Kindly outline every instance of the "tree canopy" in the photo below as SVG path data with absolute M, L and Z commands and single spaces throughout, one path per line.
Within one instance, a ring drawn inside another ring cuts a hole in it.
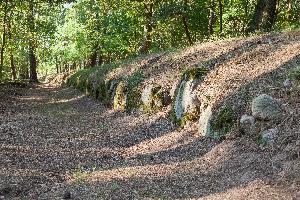
M 1 37 L 0 48 L 0 80 L 23 78 L 35 81 L 40 77 L 73 69 L 92 67 L 138 55 L 166 49 L 186 46 L 209 39 L 242 36 L 257 32 L 262 32 L 276 30 L 294 29 L 300 26 L 300 0 L 179 0 L 71 0 L 67 1 L 59 0 L 42 0 L 20 1 L 1 0 L 0 5 L 0 33 Z

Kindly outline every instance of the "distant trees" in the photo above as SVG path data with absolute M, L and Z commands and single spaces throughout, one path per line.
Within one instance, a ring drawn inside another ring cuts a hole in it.
M 33 81 L 37 81 L 39 75 L 62 72 L 74 69 L 92 67 L 117 60 L 172 47 L 180 47 L 190 45 L 211 37 L 230 37 L 244 35 L 255 32 L 288 29 L 300 27 L 300 0 L 237 0 L 233 1 L 221 0 L 170 0 L 166 1 L 156 0 L 75 0 L 33 0 L 24 2 L 20 0 L 11 1 L 7 0 L 1 0 L 0 8 L 0 80 L 6 79 L 29 78 Z

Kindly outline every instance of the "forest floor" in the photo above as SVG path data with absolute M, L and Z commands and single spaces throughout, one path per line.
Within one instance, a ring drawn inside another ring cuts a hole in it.
M 277 165 L 274 158 L 280 154 L 274 155 L 273 149 L 261 149 L 256 141 L 245 136 L 232 139 L 227 139 L 221 142 L 198 136 L 195 131 L 186 129 L 179 129 L 171 124 L 164 112 L 148 115 L 139 113 L 125 114 L 111 110 L 71 88 L 57 87 L 42 84 L 23 87 L 8 85 L 0 85 L 0 199 L 287 199 L 300 199 L 300 180 L 299 169 L 296 173 L 292 173 L 287 162 L 285 169 Z

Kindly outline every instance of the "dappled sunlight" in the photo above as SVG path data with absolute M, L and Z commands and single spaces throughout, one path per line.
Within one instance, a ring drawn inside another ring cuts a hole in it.
M 151 140 L 146 140 L 140 143 L 130 147 L 129 148 L 124 150 L 124 154 L 130 157 L 134 157 L 139 154 L 146 154 L 158 152 L 176 148 L 181 146 L 186 145 L 197 139 L 194 133 L 189 132 L 185 131 L 174 131 L 172 132 L 163 134 L 162 136 L 150 139 Z
M 270 42 L 242 54 L 233 60 L 229 60 L 223 63 L 218 67 L 209 72 L 209 74 L 204 78 L 203 82 L 199 85 L 197 90 L 199 99 L 203 102 L 207 102 L 207 98 L 209 97 L 209 103 L 213 105 L 214 104 L 223 101 L 243 87 L 254 81 L 262 81 L 268 78 L 263 76 L 273 71 L 281 68 L 285 64 L 289 62 L 299 54 L 300 44 L 300 39 L 298 35 L 292 42 L 283 44 L 284 45 L 278 44 L 278 40 L 284 40 L 282 39 L 275 38 Z M 269 86 L 265 84 L 264 87 Z M 273 85 L 269 87 L 272 89 Z
M 183 174 L 198 173 L 207 171 L 211 170 L 215 170 L 222 166 L 222 162 L 226 162 L 227 159 L 229 159 L 229 156 L 234 147 L 234 143 L 226 143 L 214 147 L 209 152 L 204 155 L 200 155 L 192 160 L 179 162 L 177 161 L 172 162 L 169 164 L 146 164 L 141 166 L 135 165 L 132 167 L 122 167 L 114 169 L 102 170 L 97 170 L 89 174 L 85 181 L 99 182 L 105 182 L 113 180 L 129 180 L 133 178 L 152 178 L 159 177 L 161 178 L 171 176 L 182 176 Z M 76 180 L 72 179 L 69 181 L 73 182 Z
M 214 200 L 235 199 L 247 199 L 250 195 L 252 199 L 259 199 L 264 200 L 271 199 L 269 200 L 278 199 L 285 199 L 289 198 L 293 199 L 293 198 L 297 199 L 295 195 L 291 193 L 292 189 L 288 190 L 279 187 L 274 185 L 269 185 L 268 182 L 261 180 L 258 179 L 250 182 L 246 184 L 227 189 L 228 190 L 213 194 L 211 194 L 207 196 L 202 198 L 204 200 Z
M 79 96 L 68 99 L 62 99 L 58 100 L 54 99 L 50 101 L 49 100 L 49 104 L 53 104 L 66 103 L 74 101 L 77 101 L 85 97 L 85 95 L 81 94 L 83 95 L 77 95 Z

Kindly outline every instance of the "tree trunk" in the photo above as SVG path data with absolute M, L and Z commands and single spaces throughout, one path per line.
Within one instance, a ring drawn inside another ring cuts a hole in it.
M 5 3 L 4 9 L 3 26 L 2 41 L 0 53 L 0 78 L 1 80 L 3 76 L 3 72 L 4 58 L 4 53 L 6 42 L 6 30 L 7 16 L 7 12 L 8 0 L 6 0 Z
M 29 56 L 30 72 L 30 80 L 33 82 L 38 82 L 37 75 L 37 65 L 36 58 L 33 45 L 32 42 L 30 42 L 29 47 Z
M 58 61 L 58 59 L 56 56 L 55 59 L 56 73 L 59 74 L 60 73 L 60 69 Z
M 288 7 L 287 14 L 287 20 L 290 22 L 292 18 L 292 5 L 291 0 L 287 0 Z
M 35 23 L 34 20 L 34 3 L 33 1 L 29 1 L 29 16 L 28 18 L 29 30 L 31 34 L 31 37 L 29 41 L 29 55 L 30 73 L 30 80 L 33 82 L 38 82 L 37 73 L 37 63 L 35 53 L 34 36 Z
M 15 80 L 17 79 L 16 72 L 16 68 L 14 62 L 14 58 L 13 53 L 11 48 L 10 53 L 10 61 L 11 69 L 12 79 Z
M 151 1 L 150 3 L 144 2 L 144 6 L 145 14 L 144 13 L 146 24 L 145 22 L 144 31 L 145 36 L 143 45 L 141 49 L 140 48 L 140 53 L 148 53 L 151 46 L 152 34 L 153 24 L 152 26 L 153 9 L 153 4 Z
M 187 38 L 190 45 L 194 44 L 193 43 L 190 33 L 188 26 L 188 16 L 187 18 L 188 11 L 188 7 L 187 3 L 188 4 L 187 0 L 184 0 L 184 3 L 183 8 L 184 12 L 182 16 L 182 19 L 185 33 Z
M 246 31 L 247 34 L 256 31 L 259 27 L 259 26 L 262 21 L 263 13 L 265 9 L 266 5 L 266 0 L 258 0 L 258 1 L 255 8 L 254 13 L 251 20 L 250 21 L 248 25 L 248 27 Z
M 16 68 L 14 62 L 13 48 L 11 43 L 12 41 L 12 35 L 11 31 L 12 21 L 10 20 L 8 21 L 7 30 L 8 37 L 10 44 L 9 52 L 10 54 L 10 61 L 11 71 L 12 79 L 15 80 L 16 80 L 17 76 L 16 78 Z M 9 18 L 11 19 L 13 17 L 13 13 L 12 10 Z
M 102 52 L 98 52 L 98 64 L 99 66 L 103 64 L 103 57 L 101 53 Z
M 247 23 L 246 25 L 248 17 L 248 12 L 249 0 L 245 0 L 243 1 L 244 5 L 244 15 L 243 26 L 242 31 L 243 29 L 243 33 L 246 33 L 246 29 Z
M 216 17 L 215 14 L 215 0 L 211 0 L 209 11 L 209 23 L 208 25 L 209 35 L 212 35 L 213 33 L 213 26 L 215 22 Z
M 95 67 L 97 63 L 97 49 L 94 49 L 92 55 L 91 55 L 89 60 L 90 62 L 90 67 Z
M 266 17 L 266 21 L 264 25 L 264 29 L 267 31 L 271 31 L 271 30 L 273 27 L 275 23 L 277 13 L 276 12 L 276 8 L 277 0 L 268 0 L 266 6 L 267 15 Z
M 223 7 L 222 0 L 218 0 L 219 6 L 219 24 L 220 22 L 219 26 L 220 28 L 219 32 L 222 33 L 223 29 Z

